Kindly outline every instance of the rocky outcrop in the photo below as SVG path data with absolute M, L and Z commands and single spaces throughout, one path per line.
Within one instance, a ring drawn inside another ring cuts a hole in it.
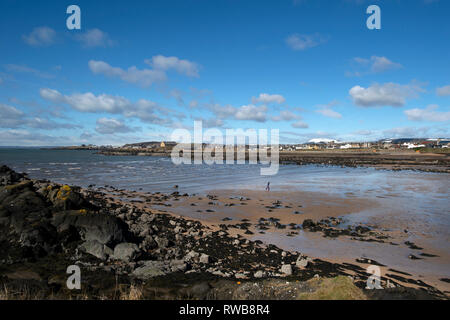
M 8 232 L 2 235 L 5 240 L 9 236 L 18 239 L 17 244 L 28 254 L 23 258 L 35 258 L 60 252 L 71 246 L 73 250 L 82 240 L 86 242 L 83 248 L 97 257 L 106 257 L 108 253 L 102 253 L 103 246 L 113 246 L 125 240 L 127 232 L 127 225 L 117 218 L 108 214 L 96 212 L 97 208 L 87 201 L 80 188 L 54 184 L 47 181 L 30 180 L 24 175 L 18 174 L 3 165 L 0 169 L 0 180 L 3 186 L 0 187 L 0 225 Z

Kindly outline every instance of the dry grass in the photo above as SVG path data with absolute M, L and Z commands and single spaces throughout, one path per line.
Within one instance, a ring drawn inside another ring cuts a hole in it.
M 4 287 L 0 289 L 0 300 L 34 300 L 39 299 L 39 297 L 31 293 L 31 292 L 28 287 L 22 287 L 19 289 L 15 289 L 9 288 L 5 285 L 2 286 Z
M 142 300 L 144 295 L 143 296 L 143 291 L 141 287 L 136 287 L 138 286 L 131 285 L 128 292 L 123 292 L 120 296 L 120 300 Z
M 315 289 L 312 293 L 304 293 L 300 294 L 298 298 L 301 300 L 366 300 L 367 298 L 361 289 L 355 286 L 353 282 L 349 277 L 345 276 L 338 276 L 334 278 L 320 279 L 312 279 L 308 281 L 311 287 Z

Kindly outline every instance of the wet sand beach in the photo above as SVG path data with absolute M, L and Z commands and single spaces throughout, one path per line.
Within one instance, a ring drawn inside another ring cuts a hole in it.
M 299 192 L 277 191 L 273 192 L 242 190 L 237 191 L 217 190 L 207 196 L 194 195 L 172 199 L 163 205 L 157 205 L 153 207 L 169 213 L 197 220 L 215 229 L 225 229 L 232 234 L 237 234 L 252 240 L 260 240 L 267 244 L 273 244 L 285 250 L 301 252 L 312 257 L 340 263 L 350 262 L 355 263 L 355 259 L 371 259 L 383 264 L 382 273 L 387 274 L 399 269 L 444 291 L 450 291 L 450 285 L 441 279 L 450 279 L 450 251 L 448 247 L 449 239 L 448 229 L 441 226 L 433 226 L 413 217 L 400 207 L 388 209 L 384 199 L 341 198 L 317 192 Z M 302 225 L 308 219 L 315 222 L 328 220 L 328 227 L 339 230 L 361 227 L 371 229 L 366 234 L 330 236 L 325 232 L 305 230 Z

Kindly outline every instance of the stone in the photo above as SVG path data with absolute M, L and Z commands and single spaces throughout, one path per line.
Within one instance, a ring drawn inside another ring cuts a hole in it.
M 292 266 L 289 264 L 285 264 L 284 266 L 283 264 L 280 271 L 284 274 L 290 276 L 288 275 L 292 275 Z
M 132 274 L 135 277 L 140 279 L 145 280 L 155 277 L 164 275 L 166 274 L 165 270 L 165 266 L 164 262 L 158 261 L 145 261 L 143 265 L 143 266 L 140 267 L 135 269 Z
M 208 263 L 210 262 L 210 258 L 209 255 L 203 254 L 201 254 L 199 261 L 201 263 L 209 264 Z
M 193 286 L 189 291 L 190 295 L 197 299 L 204 299 L 211 288 L 211 287 L 207 282 L 203 282 Z
M 172 273 L 173 272 L 185 272 L 187 269 L 187 264 L 182 260 L 172 260 L 171 262 L 170 260 L 170 265 Z
M 265 272 L 264 272 L 260 270 L 259 270 L 255 272 L 254 275 L 255 278 L 263 278 L 265 276 Z
M 395 284 L 390 282 L 390 280 L 388 279 L 386 284 L 386 288 L 396 288 Z
M 169 240 L 165 238 L 158 237 L 154 237 L 156 238 L 154 239 L 158 245 L 159 248 L 167 248 L 169 245 Z
M 313 228 L 317 225 L 310 219 L 305 219 L 302 224 L 302 226 L 304 229 Z
M 48 195 L 49 200 L 53 203 L 54 207 L 59 209 L 66 210 L 80 209 L 85 203 L 85 199 L 81 196 L 79 187 L 71 187 L 67 185 L 63 185 L 57 189 L 51 190 Z
M 81 247 L 85 252 L 94 256 L 102 260 L 106 259 L 108 255 L 105 251 L 105 246 L 99 242 L 95 240 L 88 240 L 90 241 L 85 241 L 81 246 Z M 108 253 L 111 254 L 112 250 L 111 249 L 107 247 L 109 249 Z
M 302 269 L 306 268 L 308 266 L 309 260 L 310 259 L 301 256 L 300 255 L 296 261 L 296 264 L 297 268 Z
M 139 251 L 139 249 L 137 245 L 133 243 L 119 243 L 114 249 L 113 258 L 117 260 L 120 260 L 128 262 L 132 261 L 136 256 Z
M 195 252 L 196 251 L 191 250 L 184 258 L 185 261 L 189 261 L 199 257 L 199 253 Z
M 14 184 L 22 180 L 25 176 L 24 174 L 20 174 L 16 172 L 8 167 L 4 165 L 3 164 L 0 168 L 0 186 L 4 186 Z
M 113 216 L 105 214 L 83 214 L 78 210 L 73 210 L 71 211 L 61 212 L 53 216 L 52 223 L 54 225 L 60 230 L 67 229 L 69 226 L 73 226 L 78 229 L 82 230 L 84 240 L 88 241 L 91 240 L 95 240 L 103 244 L 110 245 L 112 246 L 125 240 L 125 235 L 128 229 L 125 223 Z

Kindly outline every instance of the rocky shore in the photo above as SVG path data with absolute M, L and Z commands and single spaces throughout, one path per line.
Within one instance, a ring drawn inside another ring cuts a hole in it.
M 199 222 L 156 209 L 144 203 L 120 200 L 117 195 L 126 195 L 127 191 L 110 188 L 108 192 L 100 188 L 83 188 L 58 184 L 43 180 L 33 180 L 2 165 L 0 169 L 0 289 L 0 298 L 11 299 L 321 299 L 448 299 L 447 295 L 420 280 L 413 279 L 401 271 L 391 270 L 390 274 L 382 277 L 381 283 L 384 290 L 365 290 L 368 273 L 361 265 L 378 264 L 370 260 L 339 264 L 309 257 L 299 252 L 290 252 L 232 233 L 229 226 L 216 229 Z M 69 265 L 78 265 L 81 270 L 81 290 L 69 290 L 66 285 L 67 275 L 66 270 Z M 301 227 L 326 233 L 330 236 L 338 236 L 330 225 L 339 222 L 331 221 L 307 221 Z M 189 195 L 176 192 L 170 194 L 147 194 L 148 203 L 163 205 L 169 202 Z M 360 237 L 371 231 L 358 229 L 347 231 Z M 383 235 L 371 234 L 372 239 Z M 261 220 L 261 227 L 269 222 Z
M 450 173 L 450 154 L 424 154 L 412 152 L 398 152 L 378 152 L 374 153 L 364 152 L 296 152 L 280 154 L 280 163 L 294 163 L 300 165 L 310 164 L 329 165 L 335 165 L 347 167 L 373 167 L 381 169 L 396 170 L 415 170 L 429 172 L 435 172 Z

